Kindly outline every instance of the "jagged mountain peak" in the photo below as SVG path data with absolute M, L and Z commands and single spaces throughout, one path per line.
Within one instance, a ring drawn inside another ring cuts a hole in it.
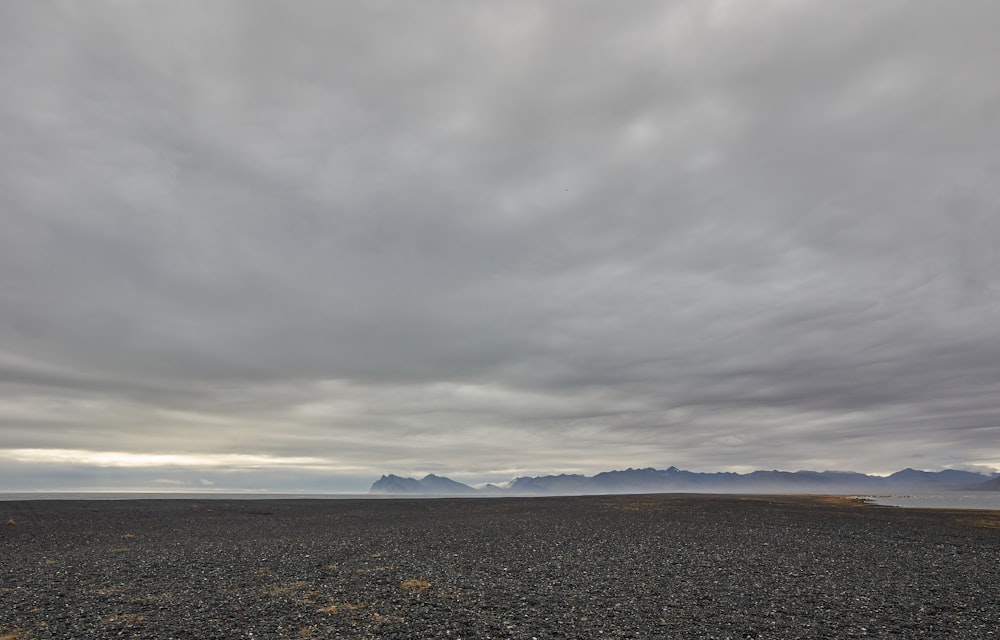
M 370 493 L 396 494 L 445 495 L 452 495 L 472 493 L 477 491 L 469 486 L 446 477 L 431 474 L 427 474 L 420 480 L 410 477 L 403 477 L 393 474 L 384 475 L 371 486 Z

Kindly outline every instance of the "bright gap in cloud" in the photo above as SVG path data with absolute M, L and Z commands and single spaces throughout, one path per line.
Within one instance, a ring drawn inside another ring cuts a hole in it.
M 343 471 L 362 470 L 363 467 L 339 465 L 323 459 L 314 457 L 287 457 L 241 454 L 148 454 L 114 451 L 94 451 L 75 449 L 0 449 L 0 458 L 18 462 L 45 464 L 83 465 L 102 467 L 186 467 L 232 469 L 254 469 L 284 467 Z

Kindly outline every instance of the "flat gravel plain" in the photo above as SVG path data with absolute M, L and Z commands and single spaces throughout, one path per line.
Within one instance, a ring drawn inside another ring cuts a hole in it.
M 846 499 L 821 497 L 646 495 L 551 498 L 316 500 L 231 500 L 27 501 L 0 502 L 0 600 L 0 640 L 36 638 L 398 638 L 402 639 L 663 638 L 1000 638 L 1000 512 L 913 510 L 865 505 Z

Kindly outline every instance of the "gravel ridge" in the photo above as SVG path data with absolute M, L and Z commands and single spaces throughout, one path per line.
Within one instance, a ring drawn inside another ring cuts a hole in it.
M 792 496 L 697 496 L 690 494 L 588 497 L 332 500 L 216 500 L 28 501 L 0 502 L 0 540 L 0 639 L 26 638 L 438 638 L 442 639 L 645 638 L 999 638 L 1000 626 L 1000 512 L 916 510 L 865 505 L 846 499 Z

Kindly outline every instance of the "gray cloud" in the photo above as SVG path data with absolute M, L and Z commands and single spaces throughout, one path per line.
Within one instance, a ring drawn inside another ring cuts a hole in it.
M 1000 377 L 1000 90 L 993 78 L 1000 51 L 990 30 L 1000 11 L 987 1 L 940 8 L 909 3 L 812 5 L 708 2 L 537 5 L 261 3 L 10 4 L 0 9 L 0 79 L 8 89 L 0 106 L 0 448 L 21 449 L 322 458 L 329 467 L 329 487 L 354 487 L 365 473 L 434 471 L 473 481 L 506 479 L 512 474 L 670 464 L 697 469 L 842 468 L 880 472 L 907 466 L 1000 465 L 998 388 Z M 316 486 L 315 469 L 252 476 L 278 487 Z M 153 465 L 144 479 L 178 481 Z M 192 466 L 185 482 L 210 473 Z M 218 470 L 240 465 L 219 457 Z

